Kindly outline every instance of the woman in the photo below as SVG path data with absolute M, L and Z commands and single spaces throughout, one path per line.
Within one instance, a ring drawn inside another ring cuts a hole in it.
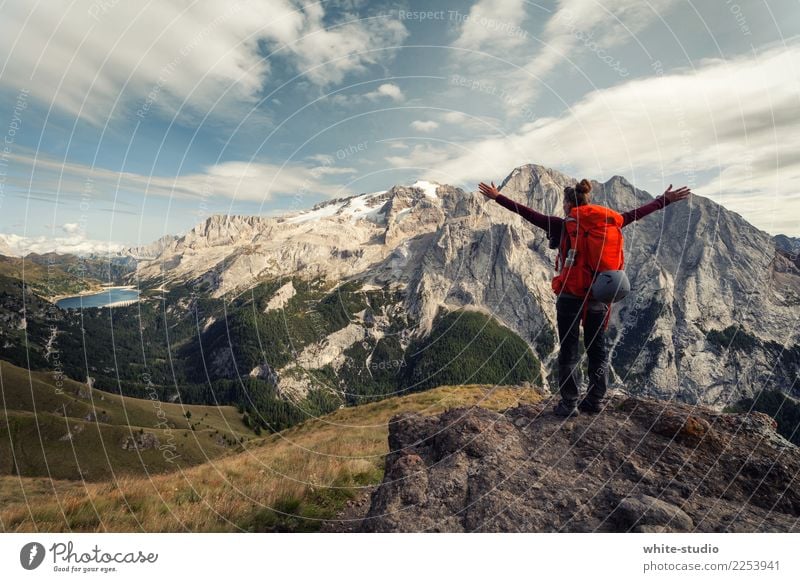
M 579 392 L 574 373 L 579 360 L 579 331 L 585 298 L 561 292 L 557 296 L 556 306 L 559 341 L 559 356 L 558 361 L 560 402 L 553 408 L 556 415 L 568 417 L 583 412 L 592 414 L 600 411 L 607 388 L 607 352 L 605 338 L 605 322 L 609 306 L 598 301 L 588 300 L 584 324 L 584 344 L 588 362 L 589 383 L 586 396 L 578 404 Z M 502 195 L 493 183 L 479 183 L 480 192 L 506 208 L 515 212 L 547 233 L 550 248 L 560 248 L 566 238 L 563 234 L 564 218 L 542 214 Z M 636 209 L 623 213 L 623 227 L 669 204 L 687 198 L 692 192 L 685 186 L 673 191 L 671 183 L 664 193 L 650 202 Z M 592 184 L 585 178 L 575 185 L 565 187 L 563 194 L 563 210 L 566 218 L 573 207 L 591 203 Z

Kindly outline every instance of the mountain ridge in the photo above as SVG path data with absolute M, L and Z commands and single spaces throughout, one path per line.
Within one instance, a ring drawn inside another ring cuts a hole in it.
M 411 317 L 413 338 L 428 335 L 439 308 L 455 309 L 473 304 L 493 314 L 533 347 L 556 330 L 550 282 L 554 255 L 542 231 L 483 196 L 446 185 L 416 182 L 417 186 L 395 186 L 386 191 L 342 198 L 289 217 L 211 218 L 171 245 L 157 260 L 141 263 L 137 276 L 142 280 L 188 282 L 218 297 L 253 285 L 262 277 L 319 277 L 332 281 L 361 281 L 364 285 L 402 289 L 405 295 L 401 308 Z M 711 200 L 695 194 L 690 202 L 678 202 L 625 228 L 627 268 L 633 287 L 633 295 L 613 310 L 610 326 L 610 347 L 618 351 L 610 372 L 615 382 L 633 381 L 651 395 L 709 403 L 719 407 L 767 387 L 778 387 L 788 393 L 798 390 L 793 380 L 800 367 L 800 340 L 796 328 L 796 306 L 800 304 L 800 267 L 775 250 L 771 236 Z M 576 180 L 556 170 L 529 163 L 514 169 L 500 184 L 503 194 L 545 213 L 558 214 L 563 188 Z M 637 208 L 653 198 L 620 175 L 601 183 L 593 181 L 593 201 L 620 209 Z M 729 337 L 743 338 L 750 349 L 751 363 L 736 357 L 738 342 L 719 343 Z M 554 351 L 544 358 L 545 366 L 551 365 Z
M 3 331 L 0 358 L 46 370 L 53 323 L 70 377 L 116 392 L 139 397 L 147 390 L 138 371 L 147 369 L 161 398 L 209 404 L 222 393 L 224 403 L 243 404 L 266 430 L 277 430 L 305 418 L 305 411 L 326 412 L 341 404 L 363 402 L 423 386 L 463 382 L 478 373 L 483 381 L 505 382 L 509 373 L 553 389 L 557 350 L 554 299 L 550 286 L 554 256 L 544 232 L 487 198 L 448 185 L 420 182 L 352 197 L 287 217 L 210 217 L 187 234 L 169 242 L 157 258 L 140 261 L 133 280 L 143 288 L 136 308 L 115 310 L 112 324 L 90 309 L 76 318 L 31 295 L 24 301 L 25 284 L 10 281 L 0 307 L 9 327 Z M 720 409 L 770 389 L 796 395 L 800 361 L 796 306 L 800 304 L 800 268 L 774 246 L 769 236 L 708 199 L 696 196 L 631 224 L 625 229 L 627 269 L 633 284 L 633 295 L 613 308 L 609 329 L 611 387 L 635 386 L 641 395 L 704 403 Z M 518 167 L 502 182 L 502 191 L 513 199 L 548 213 L 559 205 L 563 186 L 575 183 L 568 175 L 535 164 Z M 622 209 L 636 208 L 653 198 L 617 175 L 594 186 L 595 201 Z M 520 340 L 529 347 L 519 370 L 502 362 L 518 351 Z M 120 368 L 101 347 L 111 342 L 127 356 Z M 425 349 L 425 359 L 410 367 L 414 350 Z M 437 318 L 457 324 L 451 328 L 436 328 Z M 76 330 L 91 329 L 87 345 Z M 153 340 L 142 344 L 142 332 Z

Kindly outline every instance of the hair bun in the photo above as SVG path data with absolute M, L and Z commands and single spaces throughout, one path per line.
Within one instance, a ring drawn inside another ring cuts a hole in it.
M 576 192 L 583 194 L 587 194 L 592 191 L 592 186 L 590 182 L 586 179 L 582 179 L 575 187 Z

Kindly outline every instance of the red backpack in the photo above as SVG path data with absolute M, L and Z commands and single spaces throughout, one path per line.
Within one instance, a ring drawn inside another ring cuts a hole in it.
M 564 292 L 580 297 L 585 297 L 591 295 L 591 287 L 597 273 L 612 270 L 621 270 L 624 266 L 624 238 L 622 232 L 623 216 L 615 211 L 600 205 L 587 204 L 573 207 L 564 223 L 565 236 L 562 236 L 559 252 L 555 265 L 557 274 L 552 281 L 552 289 L 557 294 Z M 584 303 L 584 318 L 588 303 Z M 605 326 L 609 323 L 607 316 Z

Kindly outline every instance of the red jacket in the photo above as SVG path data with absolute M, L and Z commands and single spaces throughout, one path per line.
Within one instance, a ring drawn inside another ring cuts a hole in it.
M 536 226 L 546 231 L 549 241 L 549 247 L 553 249 L 560 247 L 564 222 L 564 218 L 556 216 L 548 216 L 516 202 L 500 193 L 495 199 L 502 206 L 517 213 Z M 623 221 L 623 227 L 652 213 L 665 207 L 669 203 L 663 194 L 639 208 L 622 213 Z M 561 292 L 560 296 L 574 298 L 578 298 L 573 295 Z M 609 308 L 604 326 L 608 325 Z
M 515 212 L 536 226 L 545 230 L 550 241 L 550 248 L 557 248 L 560 242 L 564 221 L 562 217 L 545 215 L 523 205 L 499 193 L 495 199 L 500 205 Z M 646 204 L 636 209 L 621 213 L 623 217 L 623 227 L 652 213 L 665 207 L 669 203 L 662 194 Z

